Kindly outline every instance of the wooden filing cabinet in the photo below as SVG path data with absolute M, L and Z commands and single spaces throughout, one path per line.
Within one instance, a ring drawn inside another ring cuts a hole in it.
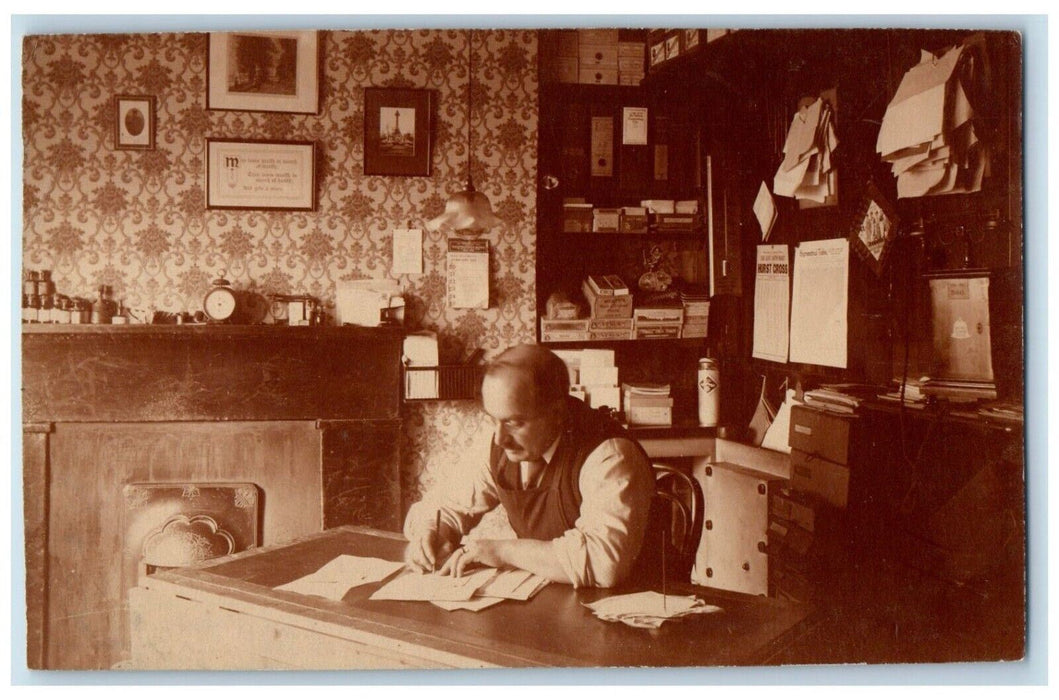
M 844 509 L 848 503 L 850 480 L 850 437 L 853 418 L 831 414 L 804 406 L 796 405 L 792 407 L 790 428 L 791 462 L 791 488 L 812 495 L 832 506 Z

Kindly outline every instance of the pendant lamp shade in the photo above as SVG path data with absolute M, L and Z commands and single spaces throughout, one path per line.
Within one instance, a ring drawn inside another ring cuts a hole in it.
M 471 49 L 471 40 L 474 36 L 468 36 L 468 60 L 469 70 L 467 100 L 468 157 L 467 166 L 467 181 L 464 189 L 451 195 L 442 214 L 426 223 L 426 228 L 431 231 L 448 230 L 467 235 L 478 235 L 502 222 L 493 212 L 489 198 L 483 193 L 476 190 L 471 177 L 472 140 L 471 119 L 471 97 L 473 81 L 473 53 Z
M 426 222 L 426 228 L 431 231 L 446 229 L 461 233 L 477 235 L 499 224 L 501 220 L 493 213 L 488 197 L 475 189 L 469 178 L 465 189 L 453 194 L 446 203 L 445 211 L 439 216 Z

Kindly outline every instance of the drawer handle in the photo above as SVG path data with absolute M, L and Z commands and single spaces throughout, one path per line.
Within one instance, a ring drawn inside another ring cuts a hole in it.
M 812 474 L 811 470 L 805 466 L 798 465 L 794 467 L 794 473 L 799 476 L 807 478 L 811 478 Z
M 601 61 L 604 55 L 600 52 L 596 52 L 595 54 L 595 58 L 597 61 Z
M 809 426 L 794 424 L 794 431 L 801 434 L 808 435 L 812 435 L 812 428 Z

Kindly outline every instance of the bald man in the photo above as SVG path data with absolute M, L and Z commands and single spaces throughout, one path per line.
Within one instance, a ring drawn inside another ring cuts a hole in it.
M 612 587 L 629 576 L 641 547 L 654 487 L 652 471 L 644 450 L 614 420 L 569 395 L 569 379 L 565 364 L 553 353 L 538 345 L 518 345 L 503 352 L 487 365 L 481 388 L 482 407 L 496 426 L 458 466 L 454 477 L 441 480 L 437 487 L 410 510 L 403 529 L 409 541 L 405 559 L 412 569 L 461 575 L 473 565 L 523 569 L 577 587 Z M 459 543 L 483 515 L 502 503 L 517 539 L 477 539 Z

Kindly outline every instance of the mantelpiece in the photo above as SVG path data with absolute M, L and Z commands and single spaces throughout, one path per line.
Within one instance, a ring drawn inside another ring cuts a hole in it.
M 109 669 L 128 656 L 127 593 L 137 573 L 123 564 L 122 489 L 128 483 L 245 482 L 256 484 L 262 494 L 259 542 L 267 546 L 339 525 L 353 524 L 395 530 L 400 526 L 400 482 L 399 478 L 401 333 L 397 328 L 232 326 L 24 326 L 22 336 L 23 464 L 27 589 L 27 661 L 30 668 Z

